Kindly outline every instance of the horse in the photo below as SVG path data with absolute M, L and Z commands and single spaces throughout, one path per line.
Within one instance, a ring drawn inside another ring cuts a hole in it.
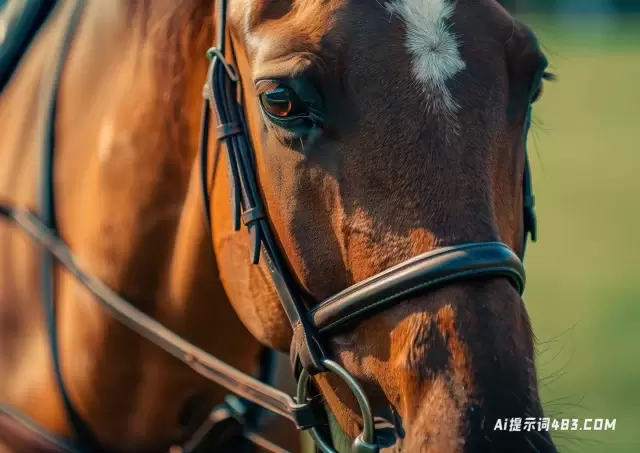
M 523 301 L 525 244 L 535 225 L 526 143 L 533 104 L 542 93 L 547 63 L 533 32 L 493 1 L 211 0 L 108 2 L 60 1 L 1 96 L 0 115 L 3 141 L 0 213 L 17 225 L 2 228 L 2 338 L 3 400 L 58 436 L 83 438 L 118 451 L 161 451 L 183 436 L 179 415 L 197 400 L 209 407 L 224 395 L 201 375 L 291 419 L 309 432 L 322 451 L 497 452 L 556 452 L 548 431 L 499 429 L 505 418 L 542 418 L 534 356 L 534 337 Z M 289 353 L 298 383 L 295 400 L 251 377 L 261 345 Z M 46 325 L 52 321 L 59 333 L 58 354 L 49 357 Z M 56 318 L 40 306 L 43 294 L 54 294 Z M 188 424 L 205 412 L 191 409 Z M 172 355 L 191 367 L 178 366 Z

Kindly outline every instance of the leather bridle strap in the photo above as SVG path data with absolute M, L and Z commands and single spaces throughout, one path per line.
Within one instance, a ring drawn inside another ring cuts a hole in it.
M 525 281 L 525 273 L 523 265 L 519 258 L 506 244 L 499 242 L 479 242 L 440 248 L 413 258 L 346 289 L 322 303 L 310 312 L 315 326 L 324 334 L 328 334 L 354 320 L 359 321 L 396 303 L 418 292 L 476 277 L 488 278 L 493 277 L 506 277 L 520 295 L 524 291 Z
M 199 348 L 193 345 L 126 301 L 102 282 L 82 269 L 65 243 L 34 215 L 26 210 L 0 204 L 0 217 L 4 217 L 14 222 L 33 240 L 43 247 L 51 254 L 108 309 L 112 316 L 131 329 L 181 361 L 206 378 L 228 389 L 237 395 L 261 406 L 294 422 L 298 429 L 304 429 L 326 423 L 323 407 L 318 398 L 311 399 L 299 404 L 285 393 L 241 372 Z
M 326 371 L 322 363 L 326 356 L 320 345 L 319 334 L 308 317 L 308 310 L 296 288 L 278 244 L 266 217 L 259 188 L 254 154 L 242 105 L 238 100 L 240 77 L 225 58 L 226 38 L 226 1 L 218 0 L 216 47 L 209 50 L 208 55 L 211 61 L 203 93 L 205 101 L 201 126 L 200 155 L 201 187 L 207 227 L 210 228 L 211 210 L 208 185 L 209 175 L 207 171 L 208 141 L 211 111 L 216 113 L 217 139 L 225 144 L 227 155 L 233 229 L 239 231 L 242 221 L 248 229 L 250 246 L 250 261 L 256 265 L 262 256 L 266 263 L 277 293 L 291 325 L 301 354 L 302 366 L 313 374 Z M 229 53 L 233 50 L 229 45 Z

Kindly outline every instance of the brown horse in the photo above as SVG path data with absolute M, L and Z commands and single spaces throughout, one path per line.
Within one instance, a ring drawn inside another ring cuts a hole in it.
M 449 245 L 502 240 L 522 257 L 526 236 L 523 188 L 530 103 L 539 96 L 546 62 L 532 33 L 493 1 L 395 0 L 384 1 L 230 0 L 227 27 L 242 85 L 242 98 L 255 157 L 261 196 L 292 277 L 311 305 L 412 257 Z M 293 333 L 264 260 L 253 266 L 247 234 L 234 231 L 228 197 L 231 187 L 225 154 L 214 152 L 211 239 L 203 225 L 198 189 L 197 147 L 202 84 L 206 70 L 205 50 L 213 40 L 212 0 L 95 1 L 86 6 L 66 62 L 58 96 L 55 187 L 59 231 L 86 269 L 180 335 L 246 372 L 253 370 L 259 349 L 228 308 L 217 273 L 241 322 L 262 344 L 288 352 Z M 427 293 L 417 293 L 327 339 L 329 354 L 363 385 L 376 415 L 392 424 L 396 447 L 409 452 L 555 452 L 547 432 L 494 430 L 497 420 L 542 416 L 535 369 L 533 335 L 522 299 L 506 278 L 493 277 L 457 281 Z M 160 450 L 183 435 L 179 415 L 193 398 L 213 404 L 224 394 L 161 351 L 112 320 L 62 268 L 55 275 L 62 373 L 75 407 L 103 445 L 130 451 Z M 1 229 L 0 293 L 2 330 L 2 398 L 58 435 L 71 436 L 51 367 L 40 305 L 41 289 L 33 281 L 41 262 L 36 248 L 14 228 Z M 51 70 L 51 53 L 69 24 L 62 7 L 49 21 L 1 98 L 0 116 L 3 140 L 0 195 L 15 205 L 35 208 L 43 104 L 38 84 Z M 320 374 L 313 378 L 343 432 L 354 438 L 363 424 L 352 395 L 340 381 Z M 216 260 L 208 249 L 213 238 Z M 203 409 L 190 411 L 195 421 Z

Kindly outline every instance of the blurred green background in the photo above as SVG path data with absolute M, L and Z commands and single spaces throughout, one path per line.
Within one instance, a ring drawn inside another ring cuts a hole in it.
M 638 237 L 640 231 L 640 31 L 640 17 L 607 1 L 546 1 L 547 9 L 537 3 L 516 0 L 508 2 L 518 18 L 532 27 L 540 39 L 558 81 L 546 84 L 544 96 L 534 109 L 534 124 L 529 142 L 539 225 L 539 241 L 528 248 L 527 265 L 529 284 L 525 297 L 538 341 L 538 366 L 543 403 L 548 416 L 559 418 L 616 418 L 616 431 L 554 431 L 554 438 L 561 452 L 608 453 L 640 453 L 640 249 Z M 639 1 L 626 2 L 630 9 L 640 9 Z

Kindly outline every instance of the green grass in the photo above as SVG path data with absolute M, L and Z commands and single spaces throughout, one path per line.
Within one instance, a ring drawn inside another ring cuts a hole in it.
M 530 148 L 539 225 L 539 241 L 528 248 L 527 267 L 529 284 L 525 297 L 539 343 L 538 365 L 543 403 L 550 416 L 573 418 L 616 418 L 616 431 L 586 432 L 555 432 L 554 437 L 561 452 L 608 453 L 640 453 L 640 190 L 640 21 L 617 24 L 604 33 L 589 35 L 590 21 L 580 30 L 532 16 L 530 21 L 551 61 L 551 68 L 558 76 L 558 82 L 546 85 L 544 97 L 535 108 Z
M 621 53 L 637 51 L 638 46 L 640 15 L 612 16 L 608 18 L 603 16 L 586 14 L 580 15 L 557 16 L 553 19 L 543 15 L 530 15 L 518 18 L 523 22 L 530 26 L 536 33 L 547 51 L 571 52 L 585 55 L 589 55 L 594 52 Z

